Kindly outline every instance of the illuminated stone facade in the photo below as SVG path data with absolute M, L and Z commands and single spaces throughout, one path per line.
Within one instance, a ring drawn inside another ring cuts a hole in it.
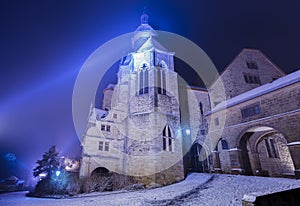
M 273 176 L 300 176 L 300 71 L 294 73 L 287 76 L 263 54 L 259 50 L 249 49 L 244 49 L 227 67 L 211 87 L 207 89 L 195 87 L 178 87 L 177 74 L 174 70 L 174 53 L 169 51 L 155 40 L 156 33 L 148 23 L 148 15 L 142 15 L 141 24 L 136 30 L 132 39 L 133 52 L 121 59 L 118 74 L 118 83 L 114 86 L 110 85 L 104 91 L 103 110 L 91 107 L 86 133 L 83 142 L 83 149 L 80 170 L 80 177 L 87 176 L 104 171 L 112 171 L 133 176 L 139 181 L 147 185 L 154 183 L 165 185 L 182 180 L 187 172 L 209 172 L 239 174 Z M 218 89 L 219 85 L 223 85 L 226 97 L 226 101 Z
M 300 70 L 286 76 L 261 53 L 257 50 L 245 49 L 237 57 L 227 68 L 221 76 L 228 99 L 222 103 L 216 103 L 212 104 L 213 109 L 206 116 L 210 128 L 207 138 L 210 138 L 213 157 L 213 171 L 223 173 L 244 174 L 251 175 L 299 177 L 300 161 L 300 129 Z M 214 92 L 214 87 L 217 81 L 210 90 L 211 95 L 219 96 Z M 249 76 L 255 76 L 261 80 L 255 81 L 253 77 L 250 83 Z M 249 61 L 254 64 L 248 65 Z M 244 77 L 246 73 L 248 77 Z
M 80 173 L 80 176 L 88 176 L 98 171 L 97 168 L 101 168 L 120 173 L 127 174 L 134 177 L 141 182 L 147 185 L 153 183 L 164 185 L 182 180 L 184 176 L 182 154 L 182 138 L 180 124 L 180 119 L 177 78 L 177 74 L 174 70 L 174 53 L 170 52 L 155 40 L 156 33 L 148 23 L 148 18 L 145 13 L 141 18 L 141 24 L 134 33 L 132 40 L 132 46 L 134 51 L 121 59 L 118 74 L 118 81 L 114 88 L 110 87 L 104 91 L 105 97 L 103 101 L 103 105 L 107 111 L 91 108 L 90 116 L 86 134 L 83 143 L 83 150 Z

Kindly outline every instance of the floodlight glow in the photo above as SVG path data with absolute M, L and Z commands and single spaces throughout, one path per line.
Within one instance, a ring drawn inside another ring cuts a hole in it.
M 46 177 L 46 174 L 45 173 L 41 173 L 40 175 L 39 173 L 39 177 Z
M 56 171 L 55 173 L 57 177 L 59 176 L 61 172 L 60 171 Z
M 190 135 L 191 133 L 190 129 L 186 129 L 185 131 L 186 135 Z

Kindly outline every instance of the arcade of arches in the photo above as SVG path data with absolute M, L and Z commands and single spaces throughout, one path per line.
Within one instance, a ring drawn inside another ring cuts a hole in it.
M 271 127 L 262 126 L 251 128 L 245 131 L 239 139 L 237 147 L 232 149 L 225 148 L 228 146 L 225 140 L 220 140 L 214 152 L 214 168 L 215 172 L 219 172 L 251 175 L 265 176 L 280 177 L 285 177 L 294 176 L 295 169 L 285 136 L 280 132 Z

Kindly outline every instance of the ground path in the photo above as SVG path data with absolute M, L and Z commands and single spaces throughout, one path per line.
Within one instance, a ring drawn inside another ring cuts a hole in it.
M 246 194 L 258 191 L 272 191 L 280 189 L 287 189 L 298 185 L 300 188 L 300 180 L 287 179 L 281 178 L 272 178 L 232 175 L 216 175 L 195 173 L 190 175 L 183 182 L 160 188 L 136 191 L 131 192 L 119 191 L 112 193 L 94 193 L 75 198 L 63 199 L 34 198 L 25 196 L 26 192 L 19 192 L 3 194 L 0 194 L 0 206 L 26 206 L 24 205 L 36 206 L 40 205 L 47 206 L 75 206 L 90 205 L 113 206 L 132 206 L 169 205 L 189 205 L 194 206 L 203 205 L 216 206 L 220 205 L 224 206 L 228 205 L 232 206 L 237 205 L 241 205 L 241 200 L 245 193 Z

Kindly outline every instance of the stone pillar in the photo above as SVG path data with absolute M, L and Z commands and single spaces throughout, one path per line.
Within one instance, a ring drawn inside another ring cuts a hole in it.
M 256 152 L 254 153 L 249 153 L 249 157 L 250 161 L 254 167 L 253 166 L 252 171 L 253 175 L 260 176 L 264 175 L 263 174 L 260 161 L 259 156 L 260 155 Z
M 290 152 L 291 158 L 292 158 L 295 169 L 294 174 L 295 172 L 295 177 L 298 179 L 300 179 L 300 141 L 296 141 L 298 142 L 292 142 L 287 144 L 288 147 Z
M 241 154 L 241 150 L 237 148 L 233 148 L 228 150 L 230 159 L 231 169 L 231 173 L 234 174 L 244 174 L 244 170 L 243 168 Z
M 212 151 L 213 159 L 213 169 L 215 173 L 222 173 L 221 165 L 220 161 L 219 152 L 217 151 Z

